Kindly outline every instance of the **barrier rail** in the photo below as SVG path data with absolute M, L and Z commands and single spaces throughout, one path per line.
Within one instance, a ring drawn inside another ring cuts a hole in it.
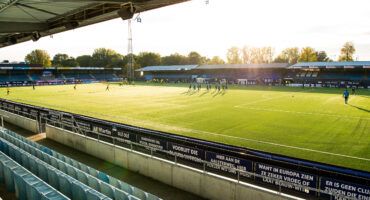
M 175 136 L 161 132 L 115 123 L 75 114 L 12 102 L 4 100 L 0 101 L 0 109 L 36 120 L 41 130 L 47 124 L 74 132 L 81 135 L 135 151 L 146 153 L 151 156 L 169 160 L 178 164 L 183 164 L 205 171 L 203 172 L 218 174 L 235 180 L 239 182 L 249 182 L 269 188 L 276 189 L 280 192 L 284 192 L 299 196 L 308 197 L 319 197 L 324 199 L 328 199 L 345 194 L 342 200 L 346 195 L 349 199 L 358 197 L 366 199 L 370 199 L 370 178 L 366 178 L 369 173 L 348 169 L 344 172 L 357 172 L 353 174 L 338 173 L 330 170 L 331 165 L 324 169 L 320 169 L 304 165 L 307 161 L 298 160 L 298 164 L 287 162 L 293 159 L 291 158 L 282 157 L 282 160 L 275 160 L 276 155 L 257 151 L 239 148 L 222 144 L 188 138 L 180 136 Z M 259 157 L 260 154 L 269 155 L 265 157 Z M 352 192 L 353 188 L 359 189 Z

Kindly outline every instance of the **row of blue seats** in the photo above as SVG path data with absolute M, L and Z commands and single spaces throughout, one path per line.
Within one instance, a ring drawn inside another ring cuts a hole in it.
M 0 75 L 0 82 L 18 81 L 30 81 L 29 77 L 25 74 L 21 75 Z
M 118 193 L 123 193 L 119 195 L 131 196 L 131 198 L 135 197 L 139 199 L 148 200 L 159 200 L 159 198 L 149 193 L 147 193 L 138 188 L 132 186 L 128 184 L 113 177 L 109 176 L 104 173 L 87 166 L 81 163 L 61 154 L 51 150 L 39 144 L 29 140 L 7 129 L 2 135 L 18 146 L 23 147 L 19 142 L 26 144 L 24 147 L 26 151 L 30 152 L 30 150 L 32 154 L 33 148 L 40 153 L 35 154 L 47 154 L 50 158 L 44 161 L 54 166 L 58 166 L 60 170 L 61 168 L 63 171 L 65 167 L 58 163 L 64 163 L 71 171 L 75 169 L 76 173 L 71 172 L 73 176 L 81 179 L 85 183 L 85 178 L 79 177 L 77 175 L 85 174 L 89 180 L 93 180 L 101 185 L 107 185 L 112 187 L 113 189 L 108 191 L 102 192 L 111 198 L 115 199 L 115 195 L 111 194 L 115 192 Z M 39 158 L 44 156 L 38 155 Z M 95 186 L 99 191 L 99 187 Z M 6 132 L 6 135 L 3 134 Z
M 89 74 L 63 74 L 65 78 L 69 78 L 80 79 L 95 79 Z M 58 76 L 58 78 L 62 78 L 62 76 Z
M 367 77 L 363 74 L 345 74 L 337 73 L 339 74 L 331 73 L 321 73 L 320 75 L 319 73 L 319 78 L 330 79 L 334 79 L 351 80 L 362 80 L 366 78 Z
M 115 178 L 107 175 L 106 174 L 77 161 L 70 158 L 59 153 L 55 151 L 53 151 L 35 142 L 28 140 L 25 138 L 11 131 L 8 130 L 4 132 L 6 132 L 13 137 L 18 139 L 27 144 L 45 153 L 47 153 L 55 158 L 72 166 L 79 170 L 80 170 L 100 180 L 110 184 L 115 187 L 124 191 L 141 199 L 148 199 L 146 198 L 158 200 L 155 196 L 145 192 L 141 190 Z
M 62 79 L 66 78 L 67 79 L 84 79 L 88 80 L 92 79 L 103 80 L 112 80 L 116 78 L 117 78 L 117 76 L 113 74 L 65 74 L 61 74 L 56 77 L 57 78 Z M 16 75 L 0 75 L 0 82 L 22 81 L 35 81 L 42 80 L 45 78 L 40 74 L 32 74 L 29 76 L 26 74 L 18 74 Z M 49 77 L 49 79 L 53 79 L 53 77 Z
M 15 192 L 16 199 L 25 200 L 65 200 L 70 199 L 65 196 L 39 178 L 30 172 L 13 160 L 7 156 L 2 152 L 0 152 L 0 182 L 5 184 L 6 188 L 8 192 Z
M 83 200 L 93 199 L 94 200 L 107 200 L 111 199 L 104 195 L 89 187 L 77 180 L 73 178 L 66 173 L 66 171 L 63 172 L 51 166 L 44 162 L 39 158 L 17 147 L 4 139 L 0 139 L 1 152 L 3 152 L 19 164 L 21 165 L 47 183 L 52 187 L 60 192 L 70 199 Z

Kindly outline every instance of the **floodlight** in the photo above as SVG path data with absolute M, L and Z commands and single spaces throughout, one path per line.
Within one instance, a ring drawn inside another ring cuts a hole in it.
M 37 41 L 41 38 L 41 36 L 39 32 L 33 32 L 31 38 L 32 36 L 32 41 L 36 42 Z
M 127 5 L 126 5 L 122 7 L 122 8 L 117 11 L 117 13 L 121 18 L 123 20 L 131 19 L 135 13 L 136 12 L 136 8 L 131 4 Z

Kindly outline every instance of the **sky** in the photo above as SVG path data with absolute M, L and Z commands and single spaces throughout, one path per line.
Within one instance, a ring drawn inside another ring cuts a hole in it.
M 325 50 L 332 59 L 336 59 L 340 53 L 340 49 L 345 42 L 349 41 L 354 43 L 357 50 L 354 57 L 360 60 L 370 60 L 370 0 L 364 0 L 217 0 L 209 0 L 207 5 L 205 0 L 195 0 L 141 13 L 142 23 L 132 22 L 133 38 L 133 50 L 135 54 L 144 51 L 158 52 L 162 55 L 168 55 L 176 52 L 185 55 L 192 51 L 196 51 L 207 57 L 218 56 L 225 58 L 227 49 L 233 46 L 242 47 L 246 46 L 253 47 L 272 46 L 275 50 L 275 56 L 279 54 L 282 49 L 289 47 L 301 47 L 311 46 L 317 51 Z M 92 54 L 93 50 L 101 47 L 110 48 L 122 54 L 127 54 L 127 22 L 120 19 L 115 19 L 109 21 L 53 35 L 53 37 L 45 37 L 36 42 L 27 42 L 0 49 L 0 60 L 23 61 L 26 54 L 35 49 L 45 49 L 52 57 L 57 53 L 64 53 L 75 57 L 86 54 Z

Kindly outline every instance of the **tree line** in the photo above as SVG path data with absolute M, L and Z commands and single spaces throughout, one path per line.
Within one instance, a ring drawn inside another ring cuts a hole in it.
M 27 63 L 34 64 L 40 64 L 47 67 L 53 66 L 58 67 L 78 67 L 76 66 L 85 67 L 104 67 L 108 68 L 119 67 L 123 67 L 127 65 L 131 55 L 122 55 L 111 49 L 103 48 L 95 49 L 92 55 L 82 55 L 75 58 L 66 54 L 57 53 L 51 60 L 50 55 L 44 50 L 38 49 L 34 50 L 26 55 L 25 60 Z M 175 53 L 168 56 L 161 56 L 160 54 L 153 52 L 142 52 L 138 54 L 132 54 L 134 62 L 134 67 L 137 68 L 148 66 L 163 65 L 180 65 L 203 64 L 225 64 L 225 61 L 221 58 L 217 56 L 210 58 L 204 57 L 206 56 L 202 56 L 197 52 L 193 51 L 186 55 L 182 55 L 178 53 Z
M 311 47 L 307 47 L 301 48 L 295 47 L 287 48 L 283 50 L 274 58 L 274 49 L 271 47 L 263 47 L 259 48 L 253 47 L 245 47 L 241 48 L 235 47 L 231 47 L 227 52 L 227 63 L 232 64 L 251 64 L 274 63 L 287 63 L 294 64 L 298 62 L 332 62 L 333 60 L 329 58 L 325 51 L 318 51 Z M 355 59 L 353 57 L 356 50 L 352 42 L 346 42 L 340 50 L 340 55 L 337 61 L 352 61 Z
M 274 63 L 287 63 L 294 64 L 298 62 L 329 62 L 333 61 L 327 55 L 326 51 L 317 51 L 311 47 L 306 47 L 299 49 L 298 47 L 286 48 L 276 56 L 274 56 L 274 49 L 271 47 L 248 47 L 246 46 L 242 48 L 234 47 L 228 48 L 226 56 L 227 60 L 225 62 L 220 56 L 215 56 L 211 58 L 202 55 L 197 52 L 193 51 L 187 55 L 183 55 L 176 53 L 166 56 L 161 56 L 160 54 L 153 52 L 142 52 L 138 54 L 128 55 L 122 55 L 111 49 L 103 48 L 95 49 L 92 55 L 82 55 L 75 58 L 67 54 L 57 53 L 51 60 L 51 58 L 47 51 L 39 49 L 34 50 L 26 55 L 25 60 L 27 63 L 34 64 L 40 64 L 46 67 L 54 66 L 57 67 L 92 67 L 103 67 L 107 68 L 120 67 L 124 67 L 128 65 L 130 56 L 133 57 L 135 69 L 147 66 L 166 65 L 177 65 L 226 64 L 251 64 Z M 338 61 L 352 61 L 354 60 L 353 56 L 356 50 L 353 43 L 349 42 L 346 42 L 341 49 Z

